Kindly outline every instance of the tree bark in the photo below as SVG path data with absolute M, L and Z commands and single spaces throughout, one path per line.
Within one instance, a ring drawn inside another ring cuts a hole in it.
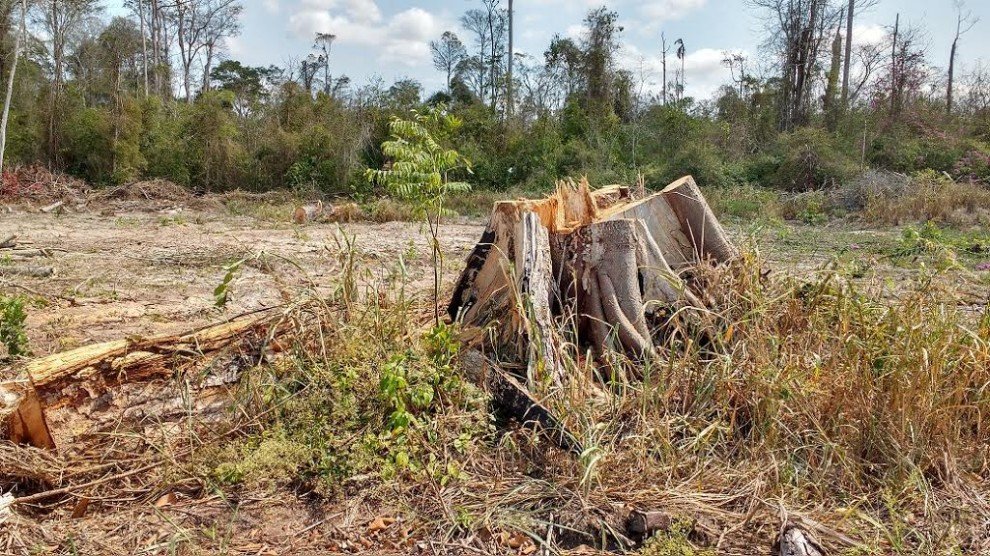
M 701 264 L 723 264 L 738 255 L 692 178 L 684 177 L 657 194 L 635 201 L 626 187 L 613 186 L 594 191 L 584 181 L 579 187 L 561 182 L 555 194 L 545 199 L 497 203 L 486 231 L 468 259 L 447 311 L 452 319 L 461 321 L 470 329 L 490 331 L 474 334 L 505 362 L 526 368 L 529 381 L 551 380 L 559 384 L 565 371 L 564 338 L 576 331 L 575 341 L 580 348 L 589 348 L 598 359 L 616 351 L 636 361 L 654 356 L 656 343 L 666 337 L 666 330 L 650 330 L 658 314 L 705 307 L 681 275 Z
M 841 98 L 841 104 L 844 109 L 848 108 L 849 94 L 850 71 L 852 51 L 852 36 L 854 20 L 855 0 L 849 0 L 847 8 L 846 21 L 846 25 L 845 50 L 843 62 L 843 76 Z
M 2 117 L 2 121 L 0 121 L 0 172 L 3 171 L 9 119 L 9 115 L 14 89 L 14 83 L 18 64 L 21 54 L 22 44 L 26 39 L 24 35 L 26 34 L 26 0 L 22 0 L 21 5 L 21 20 L 20 29 L 15 38 L 15 43 L 14 58 L 8 78 L 7 88 Z
M 92 345 L 30 361 L 21 370 L 28 381 L 19 391 L 8 387 L 0 388 L 0 416 L 6 414 L 8 438 L 16 443 L 26 443 L 45 448 L 57 448 L 59 431 L 49 423 L 48 412 L 63 407 L 77 405 L 86 400 L 98 398 L 117 386 L 169 376 L 183 367 L 183 362 L 196 368 L 203 368 L 214 362 L 212 357 L 230 351 L 257 353 L 273 329 L 278 326 L 278 312 L 268 310 L 181 335 L 168 335 L 136 340 L 127 339 Z M 279 347 L 277 343 L 267 346 L 274 350 Z

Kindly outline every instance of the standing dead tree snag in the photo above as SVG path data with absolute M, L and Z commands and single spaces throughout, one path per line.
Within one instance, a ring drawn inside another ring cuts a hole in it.
M 684 276 L 695 266 L 706 262 L 721 264 L 735 257 L 737 253 L 692 178 L 684 177 L 658 193 L 636 200 L 625 186 L 612 186 L 592 191 L 585 180 L 577 187 L 571 182 L 560 183 L 555 194 L 543 200 L 496 203 L 486 232 L 468 259 L 447 312 L 470 327 L 490 328 L 488 346 L 499 358 L 525 363 L 530 379 L 560 381 L 564 374 L 562 333 L 569 323 L 576 324 L 577 344 L 600 357 L 616 351 L 638 361 L 653 355 L 657 339 L 665 336 L 661 316 L 687 308 L 701 309 L 703 305 Z

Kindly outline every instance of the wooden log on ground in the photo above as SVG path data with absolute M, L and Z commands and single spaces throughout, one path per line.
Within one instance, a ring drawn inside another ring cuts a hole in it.
M 32 360 L 17 369 L 6 369 L 4 375 L 19 374 L 25 378 L 21 384 L 0 385 L 0 416 L 6 415 L 7 434 L 11 441 L 46 448 L 57 448 L 57 437 L 49 427 L 45 415 L 48 411 L 78 404 L 82 400 L 98 397 L 110 389 L 125 383 L 141 382 L 170 376 L 180 370 L 201 367 L 209 363 L 211 355 L 238 350 L 256 354 L 267 345 L 267 339 L 277 325 L 279 313 L 271 309 L 236 318 L 226 322 L 178 335 L 165 335 L 144 339 L 129 339 L 100 343 Z
M 301 225 L 313 222 L 324 217 L 324 206 L 321 200 L 316 202 L 316 203 L 298 206 L 294 211 L 293 216 L 294 223 Z
M 9 235 L 0 241 L 0 249 L 13 249 L 16 245 L 16 241 L 17 235 Z
M 54 268 L 49 266 L 40 266 L 0 264 L 0 276 L 22 276 L 40 278 L 46 278 L 54 275 Z
M 39 208 L 42 213 L 51 214 L 61 214 L 64 210 L 64 204 L 61 200 L 56 202 Z

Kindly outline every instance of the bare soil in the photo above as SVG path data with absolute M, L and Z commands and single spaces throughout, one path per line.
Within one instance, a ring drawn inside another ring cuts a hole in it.
M 53 267 L 53 277 L 0 276 L 0 290 L 32 294 L 45 301 L 29 310 L 28 331 L 34 355 L 43 355 L 99 341 L 190 330 L 237 314 L 277 304 L 302 288 L 331 288 L 340 269 L 338 244 L 351 236 L 363 271 L 375 273 L 394 267 L 402 256 L 413 286 L 425 291 L 432 278 L 428 244 L 419 224 L 406 222 L 333 224 L 323 223 L 299 227 L 270 219 L 231 215 L 229 211 L 170 208 L 155 211 L 129 210 L 112 214 L 73 210 L 58 216 L 40 213 L 25 206 L 0 215 L 0 239 L 16 234 L 19 248 L 42 249 L 48 254 L 0 264 Z M 458 267 L 483 230 L 482 222 L 445 226 L 444 239 L 448 260 L 446 278 L 453 281 Z M 216 306 L 214 292 L 232 263 L 246 259 L 230 288 L 230 302 L 221 310 Z

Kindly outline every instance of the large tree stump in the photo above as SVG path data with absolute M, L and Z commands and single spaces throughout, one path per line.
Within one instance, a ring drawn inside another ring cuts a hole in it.
M 684 276 L 700 264 L 722 264 L 738 254 L 692 178 L 684 177 L 658 193 L 634 200 L 628 187 L 614 186 L 592 191 L 587 182 L 561 182 L 552 196 L 544 199 L 496 203 L 486 231 L 468 259 L 448 309 L 450 316 L 470 327 L 487 328 L 487 349 L 500 361 L 515 363 L 526 367 L 529 381 L 550 377 L 558 381 L 562 374 L 562 338 L 572 327 L 570 318 L 577 322 L 577 343 L 600 357 L 616 351 L 638 361 L 655 355 L 664 331 L 651 330 L 654 315 L 669 314 L 687 308 L 705 308 Z

